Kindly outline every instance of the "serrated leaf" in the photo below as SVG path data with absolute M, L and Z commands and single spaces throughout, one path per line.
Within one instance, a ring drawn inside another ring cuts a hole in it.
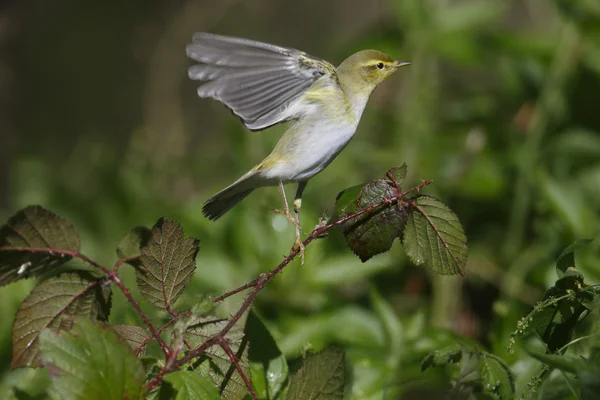
M 592 242 L 595 239 L 581 239 L 574 242 L 565 249 L 558 258 L 556 265 L 556 270 L 558 278 L 562 278 L 569 268 L 575 268 L 575 251 L 580 248 L 585 246 Z
M 432 367 L 436 367 L 443 366 L 450 363 L 455 363 L 459 362 L 462 358 L 462 349 L 460 345 L 453 345 L 442 349 L 433 351 L 426 356 L 421 363 L 421 373 Z
M 196 372 L 188 371 L 178 371 L 165 375 L 163 380 L 170 383 L 175 388 L 177 392 L 176 400 L 219 400 L 221 399 L 218 388 L 215 385 L 210 378 L 204 376 Z
M 26 278 L 39 276 L 55 267 L 59 266 L 70 260 L 70 256 L 56 253 L 56 251 L 80 252 L 80 243 L 78 235 L 73 225 L 55 214 L 39 206 L 29 206 L 11 217 L 0 229 L 0 286 Z M 26 249 L 37 249 L 36 253 Z
M 143 356 L 145 354 L 146 344 L 146 339 L 150 334 L 147 330 L 140 326 L 119 324 L 117 325 L 111 325 L 110 327 L 120 338 L 124 340 L 132 351 L 136 352 L 140 347 L 140 351 L 136 354 L 139 356 Z
M 141 363 L 114 332 L 108 329 L 103 329 L 95 323 L 85 318 L 79 318 L 71 331 L 58 334 L 49 329 L 45 329 L 40 336 L 40 347 L 44 362 L 49 368 L 54 376 L 53 381 L 53 389 L 61 399 L 112 400 L 132 399 L 140 397 L 145 373 Z
M 248 356 L 250 364 L 252 381 L 252 385 L 259 398 L 274 400 L 283 398 L 282 393 L 287 382 L 289 372 L 287 362 L 285 356 L 281 353 L 269 331 L 261 320 L 254 312 L 250 312 L 247 319 L 245 329 L 245 334 L 249 344 Z
M 514 378 L 510 370 L 504 361 L 498 357 L 489 353 L 482 353 L 479 360 L 478 369 L 481 377 L 483 392 L 499 400 L 504 400 L 513 399 L 515 395 L 515 385 Z
M 310 400 L 314 399 L 327 400 L 342 400 L 344 395 L 345 375 L 345 353 L 337 347 L 331 346 L 318 353 L 310 353 L 303 359 L 301 368 L 292 376 L 288 393 L 286 398 L 290 400 Z
M 395 239 L 401 237 L 406 223 L 406 211 L 400 206 L 396 204 L 380 207 L 358 217 L 349 220 L 341 224 L 341 228 L 348 245 L 355 254 L 364 262 L 376 255 L 389 250 Z M 347 215 L 394 197 L 396 193 L 395 189 L 389 185 L 387 181 L 380 179 L 366 185 L 357 192 L 357 187 L 349 188 L 340 194 L 336 203 L 336 209 L 340 217 Z
M 407 166 L 404 162 L 401 166 L 392 168 L 386 172 L 386 177 L 392 180 L 393 183 L 399 187 L 401 186 L 404 181 L 406 177 L 407 173 Z
M 93 319 L 99 319 L 105 321 L 108 317 L 108 310 L 110 302 L 110 287 L 101 287 L 101 281 L 89 279 L 82 274 L 67 273 L 48 279 L 35 286 L 19 307 L 14 320 L 12 330 L 12 336 L 13 352 L 11 368 L 28 367 L 40 367 L 38 338 L 43 329 L 49 328 L 59 332 L 70 330 L 73 326 L 73 316 L 83 316 Z
M 148 245 L 141 250 L 141 261 L 144 267 L 136 270 L 137 282 L 141 293 L 148 302 L 161 309 L 165 310 L 173 305 L 191 278 L 195 268 L 195 260 L 199 247 L 199 241 L 191 237 L 185 237 L 182 227 L 176 222 L 161 218 L 152 229 L 152 237 Z
M 213 382 L 219 387 L 222 398 L 228 400 L 240 400 L 244 398 L 247 392 L 247 388 L 242 378 L 239 374 L 228 355 L 222 347 L 216 345 L 208 348 L 205 353 L 205 359 L 209 364 L 208 373 Z M 207 317 L 205 318 L 199 318 L 199 321 L 185 331 L 184 337 L 192 349 L 198 347 L 221 331 L 229 321 L 212 317 Z M 242 328 L 238 322 L 225 336 L 232 351 L 236 356 L 238 360 L 238 364 L 247 378 L 250 378 L 250 368 L 248 358 L 248 348 Z
M 447 206 L 437 199 L 429 196 L 420 196 L 413 200 L 414 205 L 410 210 L 403 240 L 405 250 L 411 261 L 417 265 L 424 265 L 437 274 L 445 275 L 464 274 L 464 270 L 467 260 L 467 241 L 461 224 L 456 215 Z

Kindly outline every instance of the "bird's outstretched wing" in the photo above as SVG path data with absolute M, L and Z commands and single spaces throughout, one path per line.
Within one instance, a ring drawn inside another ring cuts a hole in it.
M 194 80 L 207 81 L 198 88 L 198 95 L 203 98 L 213 98 L 223 103 L 239 116 L 247 127 L 252 130 L 260 130 L 272 125 L 295 117 L 289 107 L 317 80 L 325 75 L 335 76 L 335 68 L 330 63 L 297 50 L 249 40 L 206 33 L 196 33 L 193 37 L 193 43 L 187 46 L 187 56 L 200 63 L 189 68 L 189 77 Z

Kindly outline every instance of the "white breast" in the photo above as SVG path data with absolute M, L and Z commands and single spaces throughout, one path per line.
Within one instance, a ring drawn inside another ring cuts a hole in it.
M 292 124 L 279 141 L 272 154 L 275 158 L 283 160 L 262 173 L 267 178 L 284 181 L 306 181 L 321 171 L 334 160 L 339 153 L 349 142 L 355 133 L 361 116 L 367 101 L 368 97 L 363 100 L 352 104 L 353 115 L 349 118 L 347 114 L 340 115 L 339 110 L 332 110 L 326 105 L 305 105 L 309 107 L 317 107 L 318 111 L 314 109 L 306 113 L 305 117 Z

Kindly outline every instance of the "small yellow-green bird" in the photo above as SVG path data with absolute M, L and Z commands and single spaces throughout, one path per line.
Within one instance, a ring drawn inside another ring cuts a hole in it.
M 271 153 L 265 159 L 236 181 L 207 200 L 203 207 L 203 214 L 211 220 L 216 220 L 251 193 L 255 188 L 279 185 L 285 202 L 285 215 L 296 227 L 296 244 L 303 251 L 300 238 L 298 211 L 301 205 L 301 197 L 308 180 L 328 166 L 353 137 L 367 102 L 373 90 L 400 67 L 411 64 L 393 60 L 390 56 L 375 50 L 364 50 L 350 56 L 336 68 L 328 62 L 298 50 L 250 40 L 207 33 L 196 33 L 187 48 L 187 56 L 200 63 L 189 68 L 189 78 L 205 82 L 197 89 L 200 98 L 213 98 L 225 104 L 250 130 L 262 130 L 280 122 L 290 121 L 289 126 Z M 282 185 L 288 182 L 298 182 L 294 205 L 296 219 L 291 217 Z

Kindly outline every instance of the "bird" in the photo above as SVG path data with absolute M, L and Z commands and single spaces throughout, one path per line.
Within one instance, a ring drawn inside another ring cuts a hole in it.
M 197 63 L 188 68 L 189 79 L 203 82 L 197 89 L 199 98 L 211 98 L 225 104 L 251 131 L 259 131 L 280 123 L 289 122 L 287 129 L 268 156 L 234 182 L 204 202 L 202 212 L 209 220 L 217 220 L 257 188 L 278 185 L 284 201 L 284 210 L 280 212 L 295 226 L 296 234 L 293 249 L 298 248 L 304 263 L 304 247 L 301 241 L 299 212 L 302 204 L 302 196 L 309 180 L 329 165 L 345 147 L 354 135 L 369 98 L 374 89 L 398 69 L 411 63 L 398 61 L 378 50 L 362 50 L 348 57 L 338 66 L 299 50 L 242 38 L 200 32 L 193 35 L 192 42 L 186 46 L 186 55 Z M 291 215 L 283 184 L 297 182 L 297 188 L 293 204 L 295 216 Z

